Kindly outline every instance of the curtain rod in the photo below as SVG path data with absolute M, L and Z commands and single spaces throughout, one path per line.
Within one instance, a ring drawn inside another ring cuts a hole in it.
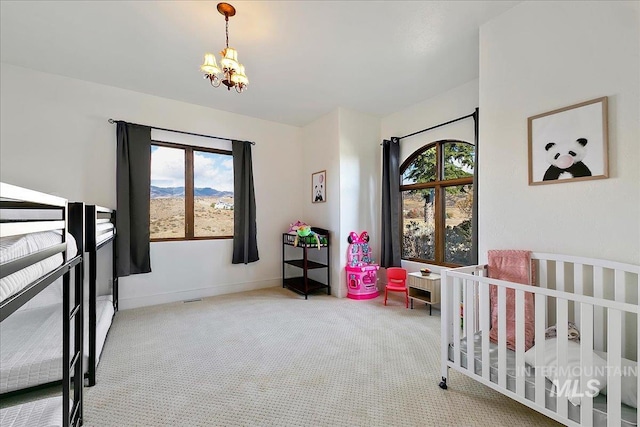
M 141 126 L 146 126 L 158 130 L 171 132 L 202 137 L 230 141 L 234 141 L 234 139 L 222 137 L 208 135 L 189 132 L 158 127 L 154 126 L 143 125 L 122 121 L 120 122 L 126 123 L 133 124 Z M 114 120 L 109 117 L 108 121 L 111 125 L 120 121 L 118 120 Z M 244 141 L 236 140 L 242 142 L 247 142 L 255 146 L 255 142 L 249 141 Z
M 400 140 L 406 138 L 422 133 L 428 131 L 453 123 L 459 121 L 472 117 L 475 119 L 476 117 L 476 112 L 454 119 L 447 122 L 436 125 L 407 135 L 400 137 L 396 137 L 396 139 Z

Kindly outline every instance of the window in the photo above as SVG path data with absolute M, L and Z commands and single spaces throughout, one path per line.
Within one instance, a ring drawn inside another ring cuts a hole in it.
M 473 176 L 474 168 L 475 146 L 466 142 L 449 140 L 432 143 L 413 153 L 400 167 L 401 179 L 402 227 L 402 259 L 448 266 L 471 265 L 472 231 L 472 212 L 474 192 Z
M 233 159 L 230 151 L 153 141 L 151 148 L 151 172 L 150 235 L 151 241 L 164 241 L 233 238 L 233 209 L 234 205 L 233 186 Z

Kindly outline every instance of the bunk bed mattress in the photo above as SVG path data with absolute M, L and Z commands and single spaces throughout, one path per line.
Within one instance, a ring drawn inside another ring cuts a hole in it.
M 115 235 L 115 227 L 113 223 L 105 223 L 101 224 L 96 224 L 96 244 L 100 244 L 105 240 Z
M 62 403 L 62 397 L 58 396 L 44 399 L 37 400 L 23 404 L 8 407 L 0 409 L 0 425 L 4 427 L 31 427 L 35 426 L 48 427 L 63 426 Z
M 112 323 L 113 317 L 115 313 L 112 296 L 108 295 L 109 296 L 101 296 L 97 298 L 96 311 L 96 367 L 98 363 L 106 340 L 106 338 Z M 88 363 L 89 345 L 88 334 L 88 330 L 85 329 L 84 348 L 84 370 L 87 371 Z M 88 325 L 88 318 L 86 318 L 85 325 Z
M 607 426 L 607 405 L 606 396 L 601 394 L 593 398 L 593 426 Z M 516 387 L 515 352 L 507 348 L 507 389 L 515 393 Z M 490 381 L 498 384 L 498 345 L 490 342 Z M 474 335 L 474 345 L 475 361 L 474 368 L 476 374 L 482 375 L 482 340 L 481 331 Z M 528 366 L 525 379 L 525 398 L 535 402 L 535 369 Z M 637 427 L 636 409 L 622 404 L 621 409 L 622 420 L 621 427 Z M 556 412 L 557 401 L 555 395 L 552 395 L 553 385 L 550 380 L 545 379 L 545 407 Z M 468 368 L 466 338 L 462 338 L 460 344 L 460 362 L 463 367 Z M 570 419 L 576 422 L 580 421 L 580 407 L 568 403 L 568 414 Z M 448 356 L 450 361 L 454 361 L 454 350 L 453 345 L 449 343 Z
M 0 341 L 2 345 L 0 349 L 0 394 L 62 380 L 62 304 L 56 304 L 26 311 L 16 312 L 0 324 Z M 102 296 L 97 298 L 96 313 L 96 321 L 97 363 L 109 330 L 114 312 L 110 296 Z M 84 354 L 83 363 L 84 373 L 88 368 L 89 341 L 88 334 L 88 309 L 85 307 Z M 73 327 L 71 334 L 73 338 Z
M 30 254 L 62 242 L 62 233 L 55 231 L 47 231 L 22 235 L 6 237 L 0 239 L 0 263 L 4 263 Z M 44 260 L 29 266 L 6 277 L 0 279 L 0 302 L 15 294 L 34 281 L 55 269 L 63 263 L 63 254 L 57 254 Z M 77 248 L 76 243 L 71 234 L 67 234 L 68 249 L 67 252 L 67 259 L 73 258 L 77 253 Z

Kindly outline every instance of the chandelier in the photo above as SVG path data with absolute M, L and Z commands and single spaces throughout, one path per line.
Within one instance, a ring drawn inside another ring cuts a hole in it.
M 204 78 L 209 80 L 213 87 L 218 87 L 223 83 L 229 91 L 233 86 L 239 94 L 246 89 L 248 82 L 245 72 L 245 67 L 238 62 L 236 50 L 229 47 L 229 36 L 228 27 L 229 17 L 234 16 L 236 12 L 235 8 L 231 5 L 227 3 L 220 3 L 216 6 L 219 13 L 225 15 L 226 35 L 226 48 L 220 52 L 221 57 L 220 62 L 222 69 L 216 63 L 215 55 L 207 52 L 204 57 L 204 62 L 200 68 L 204 74 Z

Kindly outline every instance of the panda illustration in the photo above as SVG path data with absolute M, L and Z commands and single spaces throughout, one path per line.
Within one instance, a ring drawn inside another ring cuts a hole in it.
M 553 142 L 548 143 L 545 147 L 547 160 L 550 165 L 544 174 L 543 181 L 571 178 L 592 176 L 590 169 L 582 161 L 585 157 L 587 153 L 586 145 L 588 140 L 584 138 L 580 138 L 575 141 L 562 144 L 557 144 Z
M 323 185 L 321 184 L 316 184 L 315 187 L 315 197 L 314 202 L 322 202 L 323 200 Z

